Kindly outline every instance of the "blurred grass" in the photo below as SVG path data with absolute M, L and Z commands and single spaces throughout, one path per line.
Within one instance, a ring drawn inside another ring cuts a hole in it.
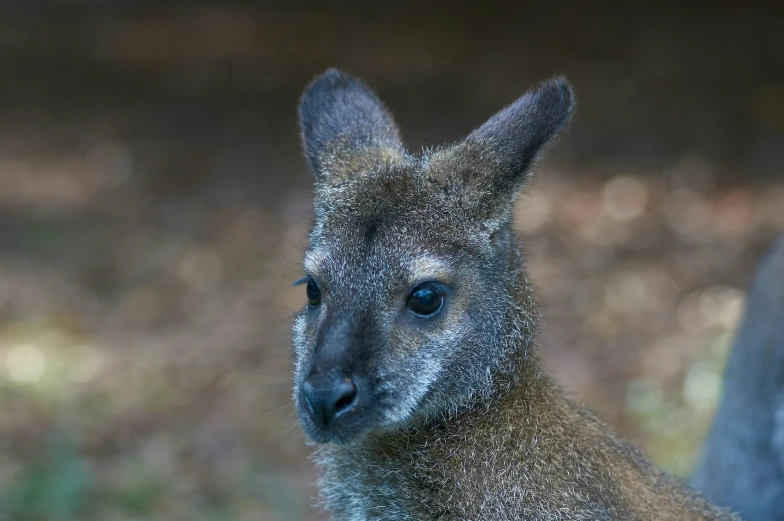
M 56 521 L 68 521 L 77 519 L 84 514 L 84 508 L 87 503 L 89 490 L 92 480 L 86 465 L 78 456 L 74 448 L 61 435 L 55 434 L 47 440 L 43 453 L 29 463 L 12 484 L 4 490 L 0 497 L 0 514 L 6 518 L 31 521 L 45 519 Z
M 49 520 L 54 521 L 72 521 L 88 518 L 111 519 L 170 519 L 171 511 L 166 507 L 167 499 L 173 492 L 170 483 L 139 465 L 126 464 L 121 481 L 108 486 L 91 473 L 78 445 L 67 440 L 65 434 L 54 432 L 45 443 L 43 453 L 30 460 L 0 496 L 0 518 L 27 521 Z M 204 501 L 198 510 L 188 513 L 189 519 L 218 520 L 257 519 L 264 511 L 283 519 L 302 519 L 305 515 L 295 487 L 274 475 L 248 476 L 244 478 L 244 488 L 259 493 L 258 501 L 242 505 Z M 260 481 L 263 485 L 260 490 L 255 490 L 253 481 Z

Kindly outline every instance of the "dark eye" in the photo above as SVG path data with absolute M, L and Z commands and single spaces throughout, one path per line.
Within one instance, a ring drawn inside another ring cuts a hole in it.
M 314 280 L 309 280 L 306 287 L 306 294 L 308 299 L 309 305 L 314 307 L 319 305 L 321 300 L 321 294 L 319 289 L 317 285 Z
M 409 310 L 418 315 L 423 316 L 429 316 L 435 314 L 441 309 L 444 298 L 442 291 L 434 283 L 423 283 L 416 287 L 412 292 L 408 299 L 407 305 Z

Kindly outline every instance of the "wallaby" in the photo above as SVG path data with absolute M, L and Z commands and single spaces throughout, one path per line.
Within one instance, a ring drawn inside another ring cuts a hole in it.
M 747 307 L 726 368 L 723 396 L 701 458 L 691 483 L 710 498 L 737 511 L 748 521 L 784 521 L 784 235 L 764 260 L 755 277 L 749 296 Z
M 308 86 L 300 102 L 299 112 L 305 155 L 315 175 L 315 219 L 303 264 L 308 302 L 294 320 L 294 401 L 305 432 L 320 445 L 315 454 L 323 505 L 335 521 L 516 520 L 737 520 L 674 478 L 660 472 L 586 408 L 570 399 L 539 367 L 536 345 L 537 312 L 533 291 L 511 223 L 513 205 L 542 152 L 570 119 L 574 104 L 571 86 L 562 78 L 550 80 L 522 96 L 453 146 L 411 155 L 404 148 L 391 115 L 363 82 L 331 69 Z

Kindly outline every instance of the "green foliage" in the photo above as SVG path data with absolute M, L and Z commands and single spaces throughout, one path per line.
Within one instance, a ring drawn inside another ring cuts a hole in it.
M 21 471 L 19 476 L 11 486 L 0 494 L 0 518 L 13 519 L 17 521 L 69 521 L 79 519 L 86 508 L 91 482 L 91 475 L 87 466 L 77 455 L 72 444 L 64 437 L 55 434 L 48 442 L 43 454 Z

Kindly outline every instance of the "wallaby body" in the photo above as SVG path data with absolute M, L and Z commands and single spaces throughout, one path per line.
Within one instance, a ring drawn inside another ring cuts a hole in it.
M 735 518 L 647 463 L 642 456 L 591 413 L 569 398 L 540 370 L 536 353 L 536 306 L 511 221 L 512 206 L 542 150 L 569 119 L 573 105 L 571 89 L 562 78 L 548 82 L 523 96 L 455 145 L 413 157 L 404 150 L 393 119 L 373 93 L 358 80 L 331 70 L 308 87 L 299 106 L 305 152 L 316 177 L 315 221 L 304 263 L 309 304 L 294 319 L 295 362 L 294 397 L 305 432 L 322 445 L 316 452 L 323 503 L 335 521 L 526 520 L 730 520 Z
M 784 521 L 784 237 L 782 237 L 761 264 L 750 291 L 747 308 L 728 361 L 722 399 L 700 461 L 692 481 L 694 486 L 718 503 L 736 509 L 746 521 Z
M 703 520 L 732 518 L 674 480 L 651 467 L 637 451 L 611 432 L 606 425 L 581 406 L 565 398 L 546 376 L 531 367 L 520 373 L 527 381 L 494 399 L 478 403 L 452 418 L 433 421 L 415 429 L 373 435 L 352 445 L 323 445 L 316 454 L 322 470 L 320 485 L 325 503 L 334 520 L 429 520 L 553 520 L 574 521 L 621 520 Z

